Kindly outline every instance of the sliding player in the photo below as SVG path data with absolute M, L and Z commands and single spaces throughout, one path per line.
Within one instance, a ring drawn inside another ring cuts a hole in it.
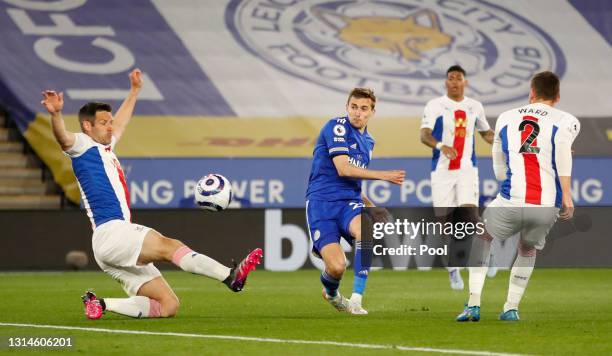
M 110 105 L 102 103 L 88 103 L 81 108 L 78 115 L 82 133 L 73 133 L 66 130 L 62 116 L 63 94 L 52 91 L 43 92 L 43 105 L 51 115 L 53 133 L 63 152 L 71 158 L 73 170 L 78 181 L 84 206 L 91 221 L 93 231 L 92 245 L 95 258 L 99 266 L 122 286 L 130 298 L 112 298 L 98 299 L 91 290 L 83 296 L 86 316 L 91 319 L 99 319 L 105 310 L 133 317 L 173 317 L 180 307 L 178 298 L 153 263 L 161 261 L 171 262 L 186 271 L 219 280 L 236 292 L 243 290 L 248 274 L 261 262 L 262 249 L 253 250 L 239 265 L 229 268 L 202 254 L 195 252 L 178 240 L 164 236 L 151 228 L 131 223 L 130 200 L 124 173 L 113 150 L 116 144 L 121 138 L 131 118 L 142 83 L 141 70 L 136 69 L 129 74 L 131 90 L 114 116 Z

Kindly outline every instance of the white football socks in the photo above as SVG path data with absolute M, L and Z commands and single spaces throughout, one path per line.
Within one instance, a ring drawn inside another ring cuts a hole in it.
M 225 266 L 205 255 L 195 252 L 185 245 L 176 251 L 173 256 L 172 262 L 183 270 L 189 272 L 202 275 L 221 281 L 223 281 L 230 275 L 231 269 Z
M 468 306 L 480 306 L 481 302 L 481 296 L 485 281 L 488 269 L 488 267 L 469 267 L 469 287 L 470 293 L 469 295 Z
M 535 254 L 532 256 L 522 256 L 519 254 L 516 259 L 511 270 L 507 300 L 504 306 L 503 312 L 514 309 L 518 311 L 518 307 L 528 283 L 531 275 L 534 269 L 536 257 Z
M 483 238 L 475 237 L 472 243 L 472 247 L 470 259 L 470 265 L 475 267 L 469 267 L 469 288 L 470 294 L 468 302 L 468 306 L 480 306 L 481 302 L 481 296 L 485 281 L 488 269 L 491 246 L 491 241 Z
M 104 298 L 104 302 L 106 306 L 106 310 L 120 314 L 136 318 L 159 317 L 161 309 L 159 302 L 156 301 L 144 296 L 136 296 L 128 298 Z

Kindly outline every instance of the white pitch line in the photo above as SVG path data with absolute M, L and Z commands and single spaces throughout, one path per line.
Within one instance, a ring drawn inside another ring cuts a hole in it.
M 373 349 L 411 351 L 449 354 L 475 355 L 482 356 L 526 356 L 522 354 L 515 354 L 484 351 L 475 351 L 455 349 L 443 349 L 423 347 L 414 347 L 394 345 L 353 343 L 318 340 L 307 340 L 289 339 L 267 338 L 225 335 L 183 333 L 167 332 L 156 332 L 136 330 L 109 329 L 99 328 L 36 324 L 6 323 L 0 321 L 0 326 L 25 327 L 47 329 L 70 330 L 95 332 L 124 334 L 168 336 L 196 338 L 245 341 L 275 343 L 317 345 L 347 347 L 352 348 Z

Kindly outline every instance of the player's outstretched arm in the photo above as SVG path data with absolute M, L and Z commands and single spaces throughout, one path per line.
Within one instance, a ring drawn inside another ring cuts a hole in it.
M 75 139 L 75 134 L 66 130 L 64 121 L 61 113 L 64 104 L 63 93 L 58 93 L 51 90 L 47 90 L 42 92 L 43 99 L 41 103 L 51 115 L 51 121 L 53 133 L 56 140 L 59 144 L 62 150 L 65 151 L 69 149 L 74 145 Z
M 421 128 L 420 133 L 420 139 L 422 143 L 429 147 L 434 149 L 438 148 L 446 157 L 452 160 L 457 157 L 457 152 L 455 148 L 447 146 L 442 144 L 440 148 L 438 145 L 441 141 L 438 141 L 433 137 L 431 128 Z
M 138 94 L 142 88 L 143 82 L 141 69 L 136 68 L 129 74 L 130 84 L 130 90 L 128 94 L 114 116 L 113 127 L 114 135 L 118 141 L 123 134 L 133 114 L 137 99 Z
M 338 176 L 362 179 L 377 180 L 383 180 L 388 181 L 394 184 L 400 184 L 404 181 L 405 171 L 399 170 L 370 170 L 354 166 L 350 164 L 347 155 L 338 155 L 333 157 L 333 162 L 339 175 Z

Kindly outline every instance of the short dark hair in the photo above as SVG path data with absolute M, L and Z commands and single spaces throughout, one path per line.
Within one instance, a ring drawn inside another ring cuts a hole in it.
M 81 128 L 83 127 L 83 122 L 86 121 L 90 122 L 93 126 L 95 123 L 95 116 L 97 112 L 102 111 L 108 112 L 112 112 L 112 108 L 109 104 L 98 102 L 91 102 L 86 104 L 81 107 L 78 113 L 78 117 Z
M 531 87 L 534 91 L 535 96 L 540 99 L 549 100 L 555 100 L 559 96 L 560 88 L 560 80 L 558 76 L 554 73 L 549 71 L 546 71 L 535 74 L 531 80 Z
M 450 67 L 449 67 L 446 73 L 447 77 L 449 73 L 454 72 L 458 72 L 462 73 L 465 78 L 466 74 L 466 71 L 459 65 L 454 65 Z
M 347 105 L 351 98 L 351 97 L 358 98 L 356 99 L 366 98 L 370 99 L 372 103 L 370 108 L 374 109 L 376 102 L 376 97 L 373 90 L 372 90 L 368 88 L 364 88 L 356 87 L 350 93 L 347 100 Z

